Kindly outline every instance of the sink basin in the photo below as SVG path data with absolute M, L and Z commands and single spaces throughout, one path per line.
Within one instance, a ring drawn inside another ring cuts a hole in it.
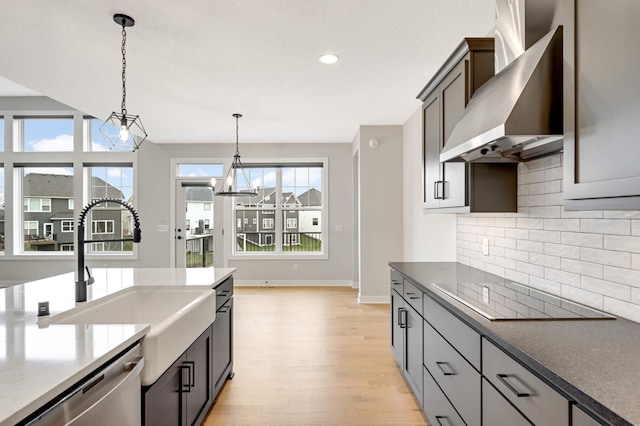
M 189 287 L 146 286 L 142 287 L 131 287 L 105 297 L 85 303 L 65 312 L 51 316 L 48 322 L 52 324 L 150 324 L 150 330 L 141 342 L 141 351 L 145 361 L 145 366 L 142 372 L 141 380 L 143 385 L 149 385 L 155 382 L 160 376 L 207 328 L 214 321 L 216 309 L 215 293 L 210 287 Z

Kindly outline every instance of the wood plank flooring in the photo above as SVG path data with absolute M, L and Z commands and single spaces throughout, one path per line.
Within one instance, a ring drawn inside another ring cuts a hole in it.
M 389 306 L 357 304 L 357 290 L 343 287 L 290 287 L 258 288 L 236 287 L 234 295 L 234 365 L 235 377 L 226 384 L 204 422 L 206 426 L 226 425 L 422 425 L 428 424 L 394 360 L 389 347 Z

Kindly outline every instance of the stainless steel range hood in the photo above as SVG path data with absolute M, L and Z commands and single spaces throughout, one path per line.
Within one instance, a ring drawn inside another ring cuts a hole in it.
M 440 157 L 440 161 L 507 162 L 524 161 L 561 150 L 563 137 L 562 112 L 562 26 L 556 26 L 553 30 L 542 37 L 477 90 L 469 101 L 465 111 L 443 147 Z M 500 33 L 497 32 L 496 45 L 499 46 L 498 40 Z M 499 53 L 496 46 L 497 64 Z

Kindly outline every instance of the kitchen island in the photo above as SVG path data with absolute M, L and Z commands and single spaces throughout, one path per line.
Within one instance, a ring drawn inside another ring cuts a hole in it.
M 149 324 L 98 324 L 94 325 L 50 324 L 38 320 L 38 302 L 49 302 L 50 315 L 54 315 L 75 308 L 75 277 L 73 272 L 0 289 L 0 332 L 4 335 L 0 342 L 0 425 L 11 425 L 17 423 L 122 351 L 144 337 L 150 330 Z M 92 272 L 96 282 L 88 287 L 88 303 L 135 286 L 199 286 L 211 288 L 232 276 L 235 268 L 172 269 L 168 268 L 96 268 Z
M 492 389 L 489 384 L 497 375 L 491 371 L 491 361 L 505 354 L 526 370 L 522 374 L 532 373 L 532 380 L 540 380 L 567 401 L 562 416 L 562 424 L 577 424 L 577 418 L 585 411 L 591 413 L 595 423 L 621 425 L 640 424 L 639 388 L 640 378 L 640 362 L 637 357 L 640 346 L 640 324 L 623 319 L 529 320 L 489 320 L 478 312 L 435 288 L 434 284 L 450 292 L 459 283 L 485 283 L 488 287 L 492 283 L 510 281 L 471 267 L 453 262 L 390 262 L 392 292 L 412 303 L 416 289 L 420 291 L 420 306 L 413 304 L 424 317 L 425 337 L 435 329 L 449 340 L 445 347 L 453 346 L 465 358 L 460 365 L 471 364 L 476 371 L 473 388 L 480 394 L 480 380 L 483 386 L 482 405 L 487 395 L 485 388 Z M 447 392 L 437 366 L 427 373 L 428 352 L 433 345 L 431 340 L 425 347 L 425 361 L 424 402 L 428 403 L 427 392 L 432 375 Z M 529 395 L 522 394 L 512 400 L 527 401 Z M 468 338 L 457 340 L 463 328 Z M 447 327 L 458 323 L 457 334 Z M 472 342 L 476 349 L 469 350 L 464 345 Z M 462 405 L 454 407 L 464 416 Z M 423 369 L 421 349 L 419 372 Z M 415 310 L 406 304 L 404 310 Z M 447 317 L 446 323 L 437 320 Z M 512 392 L 508 388 L 504 395 L 508 395 Z M 395 288 L 404 285 L 404 291 Z M 422 385 L 413 388 L 423 390 Z M 482 414 L 489 412 L 483 407 Z

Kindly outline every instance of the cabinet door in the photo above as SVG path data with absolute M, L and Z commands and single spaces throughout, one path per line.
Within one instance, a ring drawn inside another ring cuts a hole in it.
M 188 388 L 186 392 L 186 424 L 189 425 L 199 424 L 203 419 L 207 410 L 212 402 L 212 385 L 211 364 L 212 358 L 211 354 L 212 346 L 212 341 L 211 328 L 208 328 L 189 348 L 186 353 L 187 357 L 185 364 L 189 367 L 187 370 L 189 375 Z
M 482 398 L 483 402 L 482 417 L 482 425 L 499 425 L 522 426 L 530 426 L 534 424 L 530 422 L 503 397 L 486 379 L 482 378 Z
M 404 312 L 404 302 L 401 296 L 397 292 L 392 289 L 391 292 L 391 305 L 390 303 L 391 311 L 391 349 L 396 361 L 401 368 L 403 368 L 404 352 L 404 324 L 406 320 L 406 315 Z
M 423 409 L 432 426 L 465 426 L 465 423 L 447 398 L 436 383 L 426 368 L 423 368 L 424 388 Z M 510 424 L 508 423 L 484 423 L 488 425 Z
M 440 208 L 440 200 L 443 196 L 444 186 L 441 179 L 441 164 L 439 160 L 441 139 L 441 115 L 439 91 L 437 89 L 433 95 L 426 99 L 423 105 L 423 208 Z
M 184 424 L 185 413 L 184 409 L 186 402 L 186 393 L 182 391 L 183 386 L 188 385 L 188 376 L 187 371 L 184 367 L 186 359 L 186 355 L 182 355 L 151 387 L 144 389 L 144 395 L 143 399 L 144 403 L 143 411 L 144 419 L 144 424 L 148 426 L 175 426 Z
M 232 299 L 231 299 L 216 312 L 216 318 L 212 326 L 213 344 L 213 360 L 212 375 L 214 383 L 214 398 L 218 393 L 227 378 L 228 373 L 227 370 L 230 366 L 232 362 Z
M 606 423 L 601 423 L 593 418 L 580 408 L 575 405 L 572 408 L 572 426 L 598 426 Z
M 422 401 L 422 380 L 423 358 L 422 349 L 423 351 L 423 319 L 410 305 L 405 304 L 406 317 L 405 340 L 405 354 L 404 373 L 413 389 L 415 394 L 419 401 Z
M 640 38 L 640 27 L 636 19 L 640 14 L 640 3 L 636 0 L 618 0 L 613 8 L 610 2 L 603 0 L 579 0 L 565 2 L 568 20 L 564 33 L 564 61 L 565 65 L 564 120 L 565 196 L 567 209 L 640 209 L 640 168 L 637 163 L 640 156 L 640 101 L 640 87 L 636 71 L 640 68 L 640 55 L 631 52 L 637 52 L 637 42 Z

